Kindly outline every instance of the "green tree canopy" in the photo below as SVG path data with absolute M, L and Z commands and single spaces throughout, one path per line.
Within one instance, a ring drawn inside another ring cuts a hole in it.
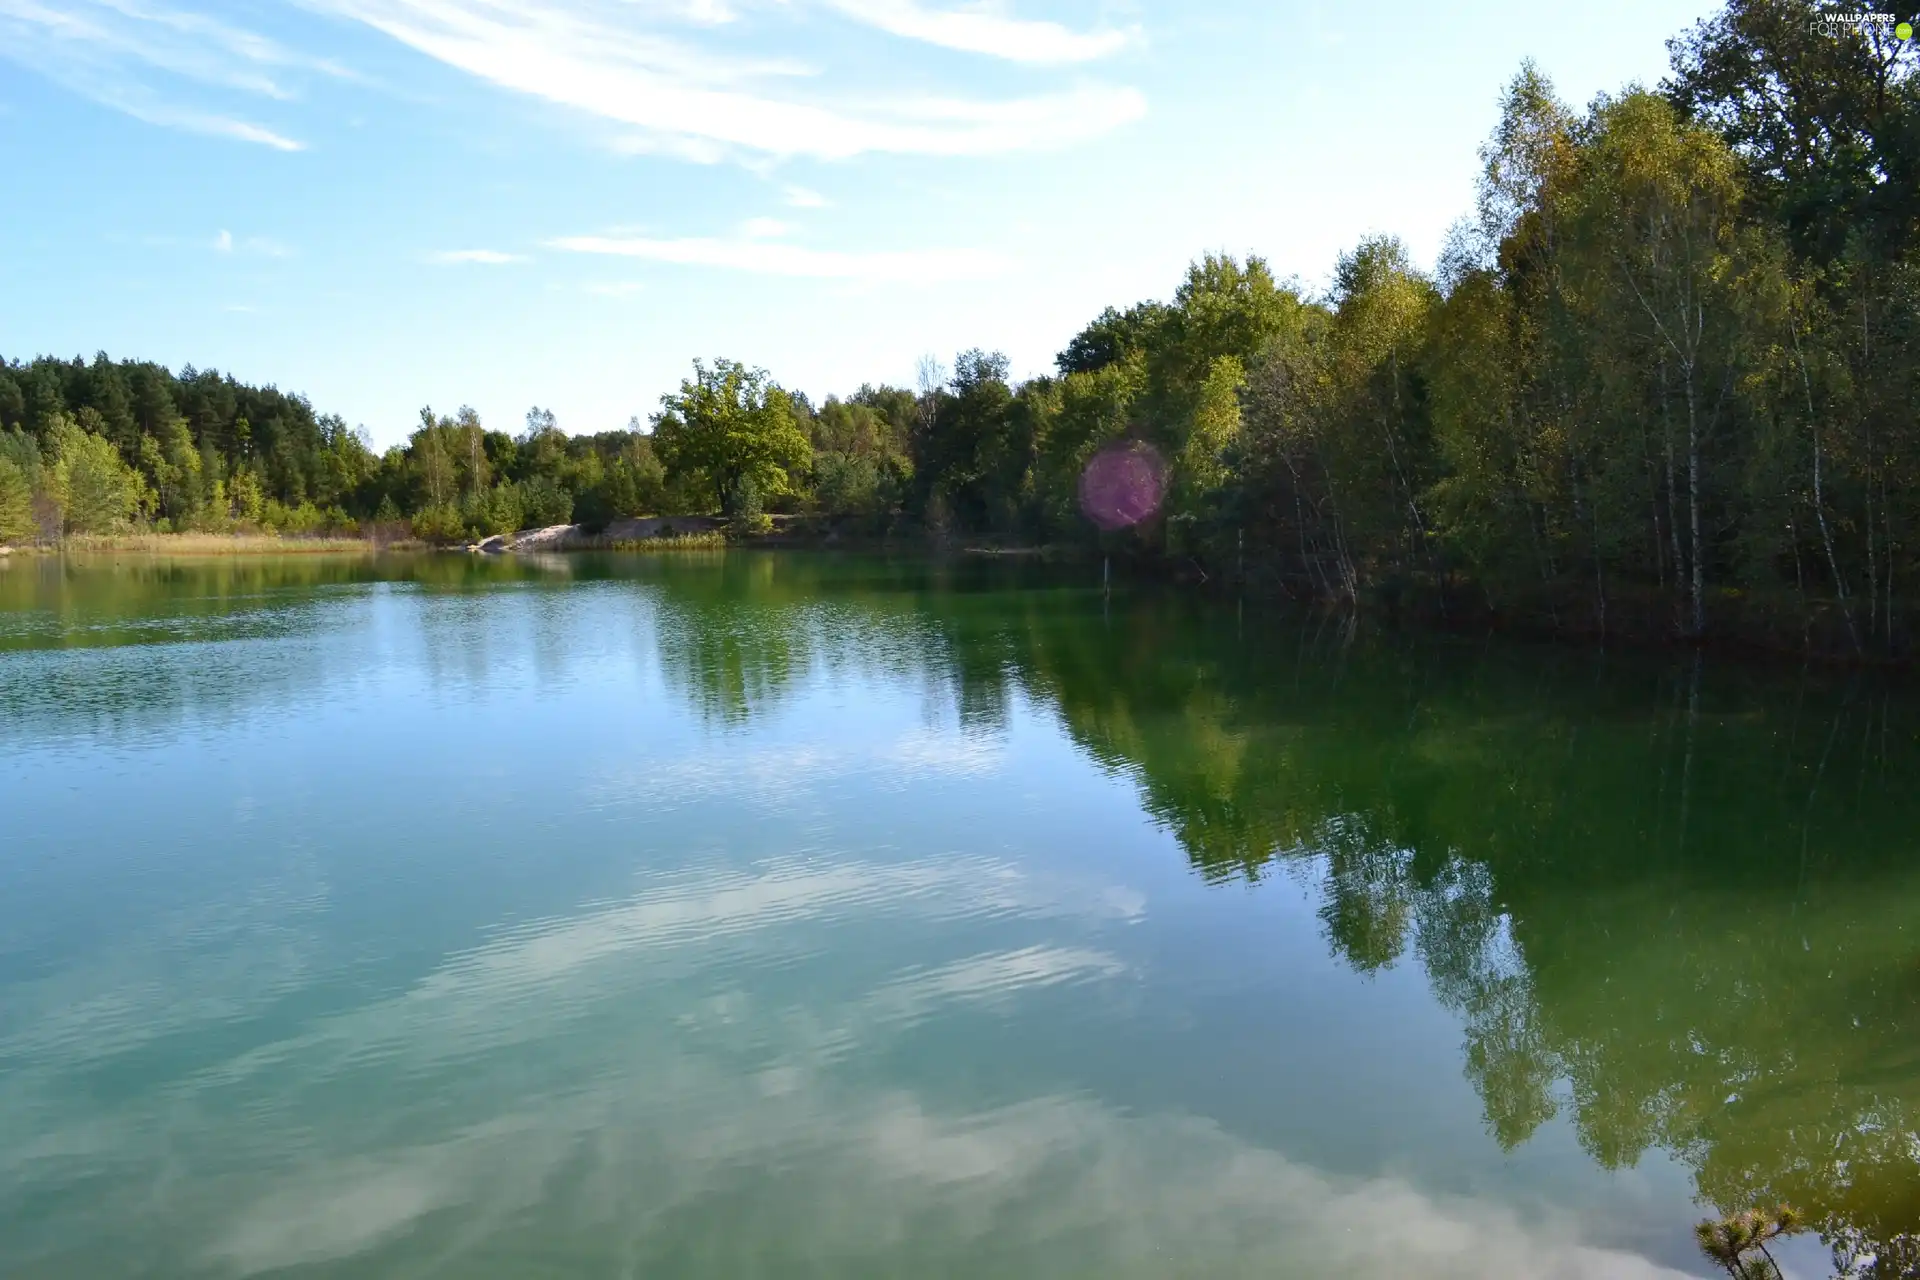
M 33 490 L 22 468 L 10 457 L 0 454 L 0 544 L 20 542 L 32 537 L 37 531 L 32 508 Z
M 762 371 L 721 357 L 710 366 L 696 359 L 693 378 L 683 380 L 679 392 L 664 396 L 653 426 L 653 448 L 669 475 L 693 477 L 711 488 L 721 510 L 731 515 L 749 483 L 758 495 L 767 496 L 788 492 L 794 477 L 810 463 L 812 449 L 794 414 L 791 398 Z
M 140 508 L 145 489 L 141 478 L 124 462 L 115 447 L 101 435 L 67 418 L 54 423 L 50 435 L 54 448 L 52 492 L 63 513 L 63 528 L 70 533 L 106 533 L 123 529 Z M 90 411 L 83 411 L 83 418 L 97 417 Z

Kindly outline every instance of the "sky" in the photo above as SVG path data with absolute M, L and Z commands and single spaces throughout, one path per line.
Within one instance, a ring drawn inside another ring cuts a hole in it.
M 1257 253 L 1310 288 L 1325 287 L 1339 253 L 1370 233 L 1394 233 L 1431 264 L 1449 225 L 1472 208 L 1477 148 L 1495 123 L 1501 87 L 1530 56 L 1574 104 L 1665 71 L 1665 41 L 1712 10 L 1703 0 L 1618 0 L 1580 6 L 1477 0 L 1403 9 L 1306 0 L 0 0 L 0 357 L 109 355 L 209 368 L 302 394 L 388 445 L 403 439 L 426 404 L 443 413 L 471 404 L 489 426 L 517 432 L 535 404 L 578 433 L 644 421 L 700 357 L 741 359 L 817 400 L 871 381 L 911 385 L 918 359 L 977 346 L 1006 352 L 1017 377 L 1049 371 L 1054 353 L 1104 307 L 1169 296 L 1201 252 Z

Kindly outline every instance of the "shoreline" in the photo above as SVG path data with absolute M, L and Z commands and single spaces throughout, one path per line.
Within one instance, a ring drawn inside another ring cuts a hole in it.
M 143 554 L 162 556 L 202 555 L 207 556 L 362 554 L 393 550 L 431 550 L 425 543 L 412 539 L 383 539 L 367 537 L 285 537 L 259 534 L 141 533 L 120 535 L 84 535 L 49 543 L 0 546 L 0 557 L 56 557 L 68 555 Z

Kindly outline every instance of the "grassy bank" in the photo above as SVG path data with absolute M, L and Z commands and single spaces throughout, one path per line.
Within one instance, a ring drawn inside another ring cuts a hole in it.
M 582 549 L 653 553 L 723 549 L 730 545 L 726 535 L 718 530 L 635 539 L 584 539 L 577 545 Z
M 362 537 L 284 537 L 266 534 L 159 533 L 146 532 L 111 535 L 76 535 L 55 543 L 33 544 L 6 549 L 13 554 L 96 554 L 105 553 L 198 556 L 335 554 L 420 549 L 425 545 L 413 540 L 394 541 Z

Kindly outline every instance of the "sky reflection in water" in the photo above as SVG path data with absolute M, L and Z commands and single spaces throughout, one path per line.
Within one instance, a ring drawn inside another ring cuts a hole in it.
M 884 565 L 738 557 L 526 565 L 431 562 L 0 572 L 0 725 L 0 1266 L 9 1275 L 1115 1275 L 1642 1276 L 1690 1270 L 1694 1195 L 1784 1187 L 1805 1162 L 1783 1135 L 1877 1108 L 1884 1150 L 1912 1131 L 1913 1061 L 1884 1048 L 1911 1027 L 1914 879 L 1897 869 L 1911 733 L 1895 698 L 1802 686 L 1794 747 L 1739 718 L 1782 716 L 1793 687 L 1686 711 L 1666 669 L 1609 674 L 1600 700 L 1546 674 L 1530 699 L 1494 678 L 1463 686 L 1459 656 L 1321 651 L 1289 627 L 1141 597 L 1104 612 L 1096 590 Z M 1743 833 L 1727 799 L 1757 777 L 1788 778 L 1805 826 L 1752 853 L 1761 869 L 1801 856 L 1801 885 L 1749 884 L 1744 914 L 1716 917 L 1719 840 Z M 1850 1148 L 1859 1183 L 1809 1207 L 1891 1222 L 1907 1191 Z M 1591 866 L 1612 818 L 1665 758 L 1667 793 L 1621 821 L 1666 855 Z M 1544 743 L 1562 746 L 1589 799 L 1546 787 Z M 1747 989 L 1770 978 L 1739 1017 L 1719 1017 L 1714 983 Z M 1824 764 L 1843 807 L 1799 788 L 1827 737 Z M 1730 1074 L 1749 1080 L 1753 1119 L 1721 1099 Z M 1865 1041 L 1821 1029 L 1866 1016 Z

